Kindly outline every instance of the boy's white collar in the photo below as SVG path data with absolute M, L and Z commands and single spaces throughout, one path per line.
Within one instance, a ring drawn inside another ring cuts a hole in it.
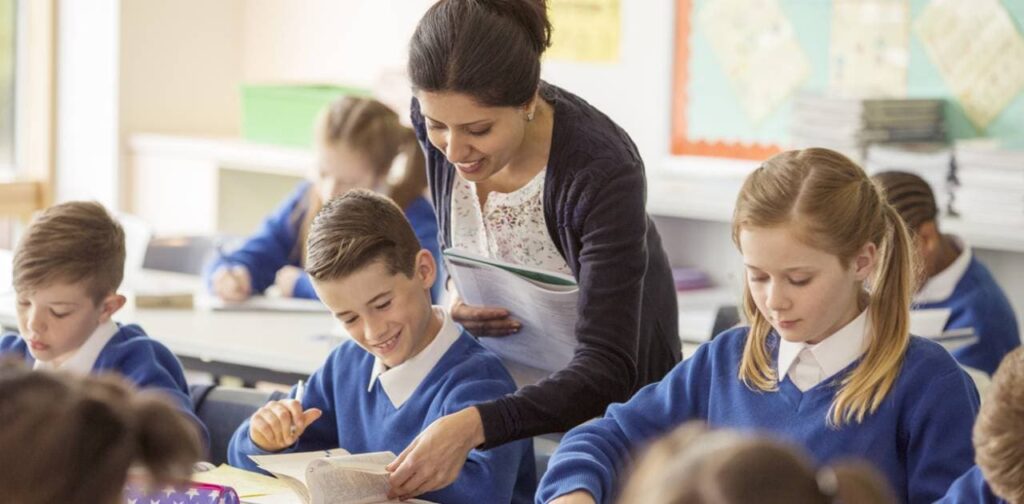
M 54 366 L 51 362 L 35 361 L 33 369 L 61 370 L 81 374 L 90 374 L 100 354 L 107 344 L 119 330 L 117 324 L 111 320 L 100 324 L 79 348 L 66 360 L 59 366 Z
M 418 354 L 410 358 L 398 366 L 388 369 L 380 359 L 376 357 L 370 377 L 367 392 L 372 391 L 375 382 L 379 380 L 384 391 L 395 408 L 400 408 L 412 395 L 420 384 L 437 364 L 451 346 L 459 337 L 461 332 L 445 309 L 434 305 L 433 311 L 443 319 L 442 326 L 433 341 L 429 344 Z

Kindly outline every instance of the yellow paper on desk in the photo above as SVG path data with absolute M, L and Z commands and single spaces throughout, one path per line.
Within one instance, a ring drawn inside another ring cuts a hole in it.
M 278 479 L 254 472 L 236 468 L 223 463 L 218 467 L 209 471 L 194 473 L 191 480 L 198 482 L 223 485 L 234 488 L 240 498 L 279 494 L 291 494 L 292 490 Z

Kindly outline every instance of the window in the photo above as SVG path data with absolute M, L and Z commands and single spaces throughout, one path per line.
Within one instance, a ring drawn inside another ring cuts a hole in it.
M 13 176 L 15 172 L 15 83 L 17 24 L 17 0 L 0 0 L 0 173 L 7 176 Z

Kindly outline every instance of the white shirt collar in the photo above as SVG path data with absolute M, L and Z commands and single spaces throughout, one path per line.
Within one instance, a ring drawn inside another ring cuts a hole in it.
M 822 381 L 838 373 L 857 359 L 865 351 L 867 336 L 867 310 L 863 312 L 845 326 L 819 343 L 814 345 L 791 342 L 781 338 L 777 360 L 777 367 L 780 379 L 788 374 L 797 362 L 801 351 L 805 348 L 809 349 L 822 371 L 820 375 Z
M 929 279 L 925 284 L 915 295 L 913 301 L 917 303 L 925 303 L 940 302 L 949 299 L 968 268 L 972 258 L 972 249 L 961 239 L 953 235 L 947 235 L 961 251 L 958 257 L 945 269 Z
M 107 344 L 120 329 L 114 321 L 108 321 L 99 325 L 84 343 L 67 359 L 59 366 L 54 366 L 52 362 L 35 361 L 33 369 L 42 369 L 67 371 L 82 374 L 90 374 L 100 354 Z
M 399 408 L 408 400 L 419 385 L 436 365 L 451 346 L 459 337 L 461 332 L 444 308 L 434 306 L 435 313 L 443 317 L 442 326 L 433 341 L 417 354 L 399 365 L 389 369 L 384 364 L 379 358 L 375 358 L 374 365 L 369 379 L 368 392 L 372 391 L 375 382 L 379 379 L 384 391 L 396 409 Z

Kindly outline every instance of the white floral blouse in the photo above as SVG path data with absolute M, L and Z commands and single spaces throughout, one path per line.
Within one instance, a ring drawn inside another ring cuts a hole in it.
M 553 242 L 546 227 L 543 205 L 543 193 L 546 168 L 521 188 L 509 193 L 490 192 L 481 210 L 476 184 L 455 176 L 452 199 L 452 211 L 451 236 L 454 247 L 467 250 L 484 256 L 512 263 L 570 275 L 571 270 Z

